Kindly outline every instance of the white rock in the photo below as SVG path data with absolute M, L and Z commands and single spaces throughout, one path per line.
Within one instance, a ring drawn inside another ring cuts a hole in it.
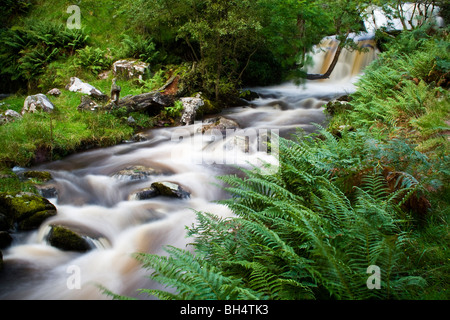
M 66 89 L 72 92 L 78 92 L 92 96 L 97 97 L 101 97 L 105 96 L 102 92 L 93 86 L 89 84 L 84 82 L 78 78 L 76 77 L 72 77 L 70 78 L 70 82 L 66 87 Z
M 13 110 L 9 109 L 10 110 L 6 110 L 4 113 L 0 114 L 0 125 L 17 120 L 21 119 L 22 117 L 19 113 Z
M 115 77 L 129 79 L 137 78 L 143 80 L 148 73 L 150 72 L 149 68 L 149 64 L 138 60 L 130 59 L 117 60 L 113 65 L 113 72 Z
M 181 119 L 181 123 L 185 125 L 189 125 L 194 123 L 196 114 L 198 109 L 204 105 L 204 101 L 200 97 L 196 96 L 198 97 L 188 97 L 180 98 L 180 100 L 183 104 L 183 113 Z
M 29 112 L 33 113 L 38 111 L 51 112 L 55 109 L 54 105 L 49 100 L 46 95 L 42 94 L 38 94 L 36 95 L 28 96 L 25 100 L 23 109 L 22 109 L 21 113 L 22 115 L 28 112 Z

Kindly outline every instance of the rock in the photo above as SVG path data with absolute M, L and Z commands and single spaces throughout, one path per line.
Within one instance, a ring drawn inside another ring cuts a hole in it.
M 13 240 L 9 232 L 5 231 L 0 231 L 0 249 L 4 249 L 10 246 Z
M 209 131 L 216 130 L 220 131 L 223 134 L 225 134 L 227 129 L 234 130 L 235 130 L 239 129 L 239 125 L 236 121 L 223 117 L 217 117 L 215 118 L 207 119 L 201 129 L 201 133 L 205 133 Z
M 74 231 L 66 227 L 58 225 L 52 225 L 47 240 L 49 244 L 64 251 L 88 252 L 92 248 L 88 241 L 81 235 Z
M 59 89 L 55 88 L 52 89 L 47 92 L 47 95 L 56 96 L 54 97 L 59 97 L 61 95 L 61 91 Z
M 10 219 L 4 214 L 1 214 L 0 212 L 0 231 L 8 231 L 11 227 Z
M 330 101 L 324 106 L 327 113 L 331 116 L 335 115 L 336 113 L 340 113 L 348 110 L 352 110 L 352 106 L 349 102 L 351 101 L 351 97 L 347 96 L 343 96 L 334 100 Z
M 113 72 L 115 77 L 126 80 L 135 79 L 143 80 L 150 75 L 149 64 L 138 60 L 132 59 L 125 59 L 114 62 L 113 67 Z
M 46 171 L 37 171 L 31 170 L 33 171 L 25 171 L 18 173 L 18 175 L 20 178 L 29 179 L 36 179 L 43 182 L 47 182 L 53 179 L 53 178 L 50 172 Z
M 87 96 L 82 96 L 81 98 L 81 102 L 77 109 L 81 111 L 95 111 L 100 108 L 102 107 L 99 105 L 89 97 Z
M 197 113 L 198 109 L 205 105 L 204 100 L 200 98 L 200 94 L 195 97 L 188 97 L 180 98 L 181 103 L 182 101 L 183 106 L 183 110 L 181 120 L 181 124 L 185 125 L 189 125 L 194 123 Z
M 0 272 L 3 268 L 3 256 L 1 250 L 0 251 Z
M 175 183 L 164 181 L 160 182 L 156 182 L 152 183 L 151 187 L 155 189 L 156 189 L 159 194 L 159 195 L 178 198 L 182 198 L 181 199 L 190 197 L 190 193 L 185 190 L 179 185 Z
M 123 169 L 113 175 L 113 177 L 122 180 L 143 180 L 148 179 L 148 176 L 153 175 L 161 174 L 162 172 L 161 171 L 156 169 L 143 166 L 131 166 Z
M 160 194 L 159 193 L 155 188 L 151 187 L 147 188 L 144 188 L 136 191 L 129 195 L 128 200 L 132 201 L 133 200 L 147 200 L 158 196 Z
M 78 92 L 89 95 L 98 100 L 103 101 L 107 101 L 108 97 L 108 96 L 103 93 L 99 90 L 91 85 L 87 83 L 85 83 L 78 78 L 76 77 L 72 77 L 70 78 L 70 82 L 67 86 L 66 84 L 66 89 L 72 92 Z
M 159 92 L 151 92 L 133 96 L 126 96 L 119 100 L 119 108 L 125 107 L 128 113 L 135 112 L 142 112 L 146 113 L 151 116 L 158 115 L 164 108 L 173 105 L 173 97 L 168 95 L 164 95 Z
M 58 196 L 58 190 L 56 184 L 50 183 L 51 184 L 39 185 L 35 185 L 35 187 L 40 195 L 45 198 L 48 199 L 53 198 L 57 198 Z
M 133 134 L 132 141 L 135 142 L 141 142 L 146 141 L 149 139 L 142 133 L 138 133 L 134 135 Z
M 131 126 L 135 126 L 136 124 L 136 120 L 131 116 L 129 116 L 127 120 L 127 124 Z
M 22 115 L 28 112 L 30 113 L 34 113 L 38 111 L 40 111 L 49 112 L 49 113 L 54 111 L 55 107 L 50 101 L 45 94 L 38 94 L 36 95 L 28 96 L 25 100 L 23 108 L 21 112 Z
M 19 120 L 23 117 L 19 113 L 13 110 L 8 109 L 3 113 L 0 114 L 0 125 L 1 125 L 18 120 Z
M 11 230 L 15 225 L 20 230 L 31 230 L 36 229 L 47 219 L 57 214 L 57 208 L 45 198 L 35 194 L 22 192 L 17 194 L 7 193 L 0 193 L 0 214 L 3 214 L 7 219 L 7 224 Z

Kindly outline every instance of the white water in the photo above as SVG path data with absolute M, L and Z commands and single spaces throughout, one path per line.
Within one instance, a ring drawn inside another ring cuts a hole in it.
M 276 163 L 276 153 L 267 153 L 250 140 L 249 151 L 233 147 L 234 136 L 210 142 L 210 136 L 195 134 L 199 124 L 190 126 L 149 130 L 146 134 L 148 141 L 121 145 L 110 148 L 82 153 L 36 168 L 50 171 L 56 179 L 59 195 L 57 199 L 49 199 L 57 206 L 58 214 L 44 223 L 39 230 L 30 233 L 16 234 L 13 246 L 3 251 L 5 268 L 0 275 L 0 299 L 73 299 L 110 299 L 97 288 L 99 284 L 118 294 L 133 296 L 142 299 L 149 298 L 136 293 L 139 288 L 159 288 L 147 278 L 149 271 L 142 268 L 132 255 L 138 252 L 164 254 L 163 246 L 172 245 L 185 248 L 191 240 L 185 237 L 185 227 L 195 222 L 195 210 L 226 216 L 233 215 L 228 209 L 212 202 L 227 196 L 216 184 L 218 175 L 236 172 L 230 164 L 246 165 L 242 160 L 247 160 L 254 164 L 260 159 Z M 313 123 L 324 124 L 326 120 L 322 106 L 330 100 L 342 95 L 353 92 L 355 80 L 366 64 L 376 58 L 376 52 L 371 51 L 362 57 L 356 52 L 344 53 L 335 71 L 337 76 L 327 81 L 309 82 L 299 86 L 289 83 L 271 87 L 252 88 L 262 95 L 251 106 L 226 109 L 222 115 L 237 122 L 241 128 L 261 133 L 277 130 L 282 136 L 287 137 L 301 127 L 307 132 L 315 130 Z M 95 238 L 94 249 L 86 253 L 65 252 L 48 245 L 44 239 L 51 224 L 60 224 L 81 229 Z M 131 201 L 127 199 L 130 192 L 160 180 L 176 182 L 191 192 L 191 198 L 180 200 L 160 197 L 143 201 Z M 121 180 L 111 177 L 115 172 L 132 165 L 141 165 L 163 170 L 164 174 L 152 176 L 148 180 L 133 182 Z M 323 68 L 330 59 L 325 53 L 316 53 L 315 60 L 318 67 Z M 327 42 L 326 46 L 333 46 L 331 42 Z

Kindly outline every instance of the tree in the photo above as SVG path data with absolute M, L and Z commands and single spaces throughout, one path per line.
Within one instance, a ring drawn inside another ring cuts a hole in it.
M 328 13 L 334 27 L 334 33 L 339 44 L 332 61 L 327 71 L 323 74 L 307 74 L 305 79 L 312 80 L 327 79 L 333 71 L 337 63 L 341 53 L 345 47 L 355 49 L 357 48 L 355 42 L 349 37 L 352 32 L 355 33 L 362 31 L 362 22 L 364 18 L 366 10 L 369 4 L 367 1 L 361 0 L 337 0 L 332 2 L 321 0 L 317 0 L 318 4 L 322 7 L 322 10 Z

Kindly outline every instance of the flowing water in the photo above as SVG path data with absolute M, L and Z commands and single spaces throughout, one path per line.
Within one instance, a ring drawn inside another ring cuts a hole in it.
M 268 152 L 259 144 L 268 133 L 276 133 L 286 138 L 300 128 L 309 133 L 315 130 L 313 123 L 324 124 L 326 119 L 322 106 L 332 99 L 353 92 L 355 80 L 366 65 L 375 59 L 377 54 L 373 40 L 361 39 L 361 44 L 369 49 L 367 53 L 344 52 L 330 80 L 310 82 L 299 85 L 288 83 L 276 86 L 252 89 L 261 95 L 248 106 L 225 109 L 221 116 L 236 121 L 244 132 L 244 147 L 237 142 L 243 131 L 231 130 L 225 137 L 218 135 L 199 134 L 202 123 L 175 128 L 153 129 L 145 132 L 147 141 L 128 143 L 105 149 L 90 151 L 71 156 L 63 160 L 45 164 L 33 169 L 50 171 L 54 176 L 59 196 L 49 199 L 57 206 L 58 214 L 49 219 L 37 231 L 15 234 L 12 247 L 3 251 L 5 268 L 0 274 L 0 299 L 73 299 L 110 299 L 99 290 L 98 285 L 102 285 L 115 293 L 145 299 L 149 297 L 137 294 L 139 288 L 160 288 L 148 278 L 149 271 L 142 269 L 140 264 L 133 258 L 133 253 L 142 252 L 164 254 L 163 246 L 170 245 L 184 248 L 191 241 L 185 237 L 185 227 L 195 223 L 195 211 L 209 212 L 226 217 L 233 215 L 228 209 L 213 202 L 228 196 L 217 184 L 216 176 L 236 172 L 235 166 L 259 165 L 261 161 L 269 161 L 276 164 L 277 152 Z M 92 250 L 82 253 L 63 251 L 49 245 L 46 240 L 50 225 L 56 224 L 78 229 L 91 236 Z M 184 199 L 158 197 L 147 200 L 129 200 L 129 194 L 138 189 L 149 186 L 153 181 L 171 181 L 180 185 L 191 193 L 190 198 Z M 336 43 L 330 37 L 314 55 L 315 66 L 310 73 L 322 72 L 330 62 Z M 122 169 L 138 165 L 153 168 L 159 172 L 141 180 L 132 180 L 113 176 Z

